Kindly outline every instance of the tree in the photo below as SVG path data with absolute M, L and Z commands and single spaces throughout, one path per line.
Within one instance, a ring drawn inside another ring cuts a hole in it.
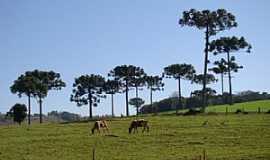
M 216 91 L 214 89 L 207 87 L 206 90 L 206 102 L 208 105 L 208 101 L 212 96 L 213 98 L 216 94 Z M 201 96 L 202 98 L 203 91 L 201 90 L 196 90 L 191 93 L 191 98 L 198 98 L 198 100 Z
M 235 67 L 237 66 L 232 66 L 236 64 L 232 64 L 231 60 L 230 53 L 235 52 L 237 52 L 241 50 L 246 50 L 244 51 L 250 53 L 251 47 L 251 45 L 247 42 L 246 41 L 244 37 L 238 38 L 234 36 L 232 37 L 222 37 L 216 40 L 213 40 L 210 45 L 209 51 L 214 53 L 214 55 L 221 54 L 227 54 L 227 65 L 229 80 L 229 85 L 230 103 L 228 104 L 232 105 L 232 92 L 231 73 L 231 67 Z
M 214 89 L 208 87 L 207 89 L 207 93 L 206 91 L 208 97 L 213 96 L 217 93 L 216 92 Z M 203 92 L 202 90 L 196 90 L 192 92 L 191 95 L 192 95 L 191 98 L 193 96 L 198 97 L 202 97 L 200 96 L 204 93 Z
M 17 80 L 15 80 L 13 84 L 10 88 L 11 92 L 14 94 L 18 94 L 19 97 L 22 97 L 22 95 L 26 95 L 28 98 L 28 125 L 32 124 L 31 123 L 31 97 L 36 97 L 36 87 L 37 81 L 34 77 L 27 74 L 23 74 L 19 76 Z
M 205 83 L 208 84 L 209 84 L 217 82 L 217 80 L 213 74 L 208 74 L 205 76 L 203 75 L 205 74 L 197 74 L 199 75 L 195 75 L 192 81 L 192 83 L 196 83 L 202 85 L 204 84 L 204 76 L 205 78 L 206 76 Z M 201 98 L 201 103 L 202 107 L 204 104 L 203 100 L 203 96 L 201 95 L 206 94 L 205 97 L 206 105 L 208 104 L 208 100 L 209 94 L 213 93 L 211 91 L 212 89 L 208 87 L 205 89 L 205 93 L 203 90 L 197 90 L 191 93 L 191 95 L 196 95 L 198 97 L 200 94 Z M 204 108 L 202 108 L 203 110 L 201 111 L 204 111 Z
M 178 80 L 178 88 L 179 94 L 178 96 L 179 100 L 180 108 L 183 109 L 182 105 L 181 90 L 181 79 L 188 80 L 192 80 L 196 72 L 194 68 L 191 64 L 187 64 L 183 63 L 185 64 L 173 64 L 168 66 L 164 68 L 164 73 L 162 74 L 166 75 L 167 78 L 173 78 L 177 80 Z M 178 113 L 178 107 L 176 107 L 176 113 Z
M 120 89 L 120 85 L 119 81 L 115 80 L 107 80 L 104 86 L 104 91 L 105 89 L 106 94 L 110 94 L 111 96 L 111 103 L 112 107 L 111 105 L 112 109 L 111 107 L 112 111 L 112 117 L 114 117 L 115 116 L 114 111 L 114 94 L 118 93 L 119 92 L 121 88 Z
M 209 69 L 209 70 L 214 72 L 216 74 L 220 74 L 221 76 L 221 91 L 223 92 L 221 92 L 223 96 L 224 90 L 224 82 L 223 84 L 224 80 L 224 74 L 228 73 L 227 72 L 227 63 L 225 59 L 221 58 L 221 60 L 219 61 L 215 61 L 214 64 L 215 66 L 214 67 Z
M 60 77 L 60 73 L 56 73 L 53 71 L 43 71 L 35 70 L 33 71 L 29 71 L 25 74 L 34 77 L 36 80 L 36 88 L 35 93 L 38 99 L 40 112 L 40 123 L 42 123 L 42 104 L 43 100 L 47 95 L 49 90 L 61 90 L 61 88 L 66 86 L 64 82 L 62 81 Z
M 150 105 L 153 110 L 153 91 L 158 91 L 163 90 L 164 84 L 162 81 L 162 77 L 156 76 L 146 76 L 145 79 L 147 86 L 150 91 Z M 155 108 L 154 111 L 157 112 L 157 108 Z
M 139 98 L 138 91 L 140 88 L 141 86 L 142 88 L 145 84 L 146 83 L 145 78 L 147 76 L 143 69 L 141 68 L 137 70 L 138 71 L 134 73 L 136 74 L 131 78 L 131 86 L 135 88 L 136 98 Z
M 125 88 L 124 90 L 126 94 L 126 116 L 129 116 L 128 96 L 128 94 L 129 88 L 133 86 L 132 81 L 133 81 L 135 76 L 138 75 L 140 75 L 143 71 L 144 70 L 139 67 L 138 67 L 131 65 L 120 65 L 122 66 L 117 66 L 112 70 L 110 71 L 108 75 L 111 77 L 114 77 L 114 79 L 120 82 L 121 86 L 121 87 Z
M 26 105 L 22 104 L 18 104 L 18 103 L 14 105 L 7 114 L 8 115 L 12 117 L 13 117 L 13 121 L 19 123 L 20 126 L 21 124 L 21 122 L 26 118 L 27 114 L 27 109 Z
M 243 66 L 239 65 L 235 62 L 236 60 L 235 56 L 231 56 L 230 61 L 230 71 L 232 72 L 236 72 L 234 73 L 238 72 L 239 69 L 243 69 Z
M 134 97 L 136 98 L 133 98 L 129 100 L 129 104 L 135 106 L 136 110 L 136 114 L 137 116 L 139 112 L 139 108 L 144 104 L 144 100 L 140 98 Z
M 77 103 L 78 106 L 86 105 L 89 104 L 89 118 L 92 119 L 93 117 L 92 110 L 92 106 L 97 106 L 100 101 L 100 98 L 105 98 L 105 96 L 103 94 L 103 90 L 105 82 L 105 80 L 102 76 L 98 75 L 90 74 L 92 75 L 83 75 L 78 78 L 75 78 L 75 81 L 73 85 L 73 94 L 71 94 L 71 96 L 70 100 L 73 102 Z
M 206 82 L 205 80 L 206 84 L 210 84 L 216 82 L 217 80 L 213 74 L 206 74 L 208 75 L 204 76 L 204 74 L 197 74 L 199 75 L 195 75 L 192 81 L 192 83 L 195 83 L 203 85 L 204 83 L 204 77 L 207 77 L 206 78 Z M 203 94 L 203 89 L 202 92 Z
M 235 20 L 235 16 L 224 9 L 219 9 L 216 11 L 212 11 L 206 10 L 198 11 L 194 9 L 190 9 L 189 11 L 184 11 L 182 15 L 182 18 L 180 18 L 179 23 L 182 27 L 184 26 L 195 27 L 201 30 L 205 30 L 205 46 L 204 53 L 205 51 L 204 66 L 204 71 L 203 88 L 203 92 L 202 96 L 203 102 L 203 107 L 202 109 L 204 110 L 206 106 L 206 85 L 207 65 L 209 61 L 208 62 L 209 41 L 210 36 L 215 36 L 218 32 L 233 28 L 237 26 L 237 22 Z

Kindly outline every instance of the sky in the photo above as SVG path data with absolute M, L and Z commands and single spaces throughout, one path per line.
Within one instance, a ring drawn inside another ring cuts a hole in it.
M 200 10 L 206 9 L 213 10 L 223 8 L 235 15 L 238 27 L 218 34 L 210 39 L 216 39 L 222 36 L 244 36 L 253 47 L 251 53 L 234 53 L 239 64 L 243 65 L 244 69 L 233 75 L 233 92 L 235 93 L 246 90 L 263 91 L 269 92 L 270 88 L 269 51 L 270 33 L 269 29 L 270 23 L 270 14 L 269 9 L 270 1 L 266 0 L 249 1 L 243 0 L 221 0 L 217 1 L 211 0 L 207 1 L 203 0 L 136 0 L 132 1 L 122 0 L 107 1 L 109 0 L 56 0 L 52 1 L 40 0 L 0 0 L 0 74 L 0 112 L 5 113 L 16 103 L 22 103 L 27 104 L 27 97 L 24 96 L 20 98 L 15 94 L 11 93 L 9 88 L 18 77 L 27 71 L 31 71 L 35 69 L 48 71 L 52 70 L 59 73 L 68 86 L 60 91 L 50 91 L 44 102 L 44 113 L 54 110 L 74 112 L 83 115 L 88 115 L 88 106 L 77 107 L 75 103 L 69 101 L 72 90 L 72 85 L 75 78 L 85 74 L 99 74 L 107 78 L 108 72 L 118 65 L 130 64 L 144 68 L 145 72 L 150 75 L 161 75 L 163 68 L 171 64 L 180 63 L 193 64 L 198 74 L 203 72 L 204 44 L 204 31 L 196 28 L 178 26 L 178 21 L 184 11 L 193 8 Z M 154 100 L 157 101 L 171 96 L 173 92 L 177 91 L 177 82 L 172 79 L 164 79 L 165 85 L 164 91 L 154 93 Z M 93 108 L 94 115 L 100 115 L 111 114 L 110 97 L 102 100 L 98 107 Z M 115 100 L 116 115 L 125 114 L 125 94 L 116 94 Z M 189 96 L 191 91 L 201 88 L 201 86 L 192 84 L 187 81 L 181 83 L 183 96 Z M 147 105 L 149 101 L 149 90 L 145 89 L 139 92 L 140 97 L 144 99 Z M 32 99 L 32 113 L 38 113 L 38 105 L 36 99 Z M 220 92 L 220 81 L 210 86 Z M 209 55 L 212 61 L 219 59 L 224 55 L 218 56 Z M 132 89 L 129 93 L 131 99 L 136 94 Z M 131 113 L 135 114 L 135 109 L 130 105 Z M 227 82 L 224 89 L 228 90 Z

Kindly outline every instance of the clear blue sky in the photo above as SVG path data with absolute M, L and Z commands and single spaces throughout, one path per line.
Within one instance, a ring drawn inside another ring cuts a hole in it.
M 245 67 L 233 78 L 233 93 L 248 89 L 258 91 L 270 91 L 270 72 L 269 67 L 270 33 L 269 29 L 270 23 L 270 15 L 269 11 L 270 1 L 266 0 L 249 1 L 245 0 L 222 0 L 216 1 L 194 0 L 137 0 L 133 1 L 121 0 L 108 1 L 102 0 L 57 0 L 53 1 L 39 0 L 0 0 L 0 70 L 1 74 L 0 83 L 0 112 L 5 112 L 13 105 L 18 102 L 27 104 L 27 98 L 11 94 L 9 88 L 17 77 L 26 71 L 37 69 L 42 70 L 53 70 L 61 73 L 62 79 L 67 83 L 67 87 L 60 91 L 51 91 L 44 102 L 44 109 L 45 113 L 52 110 L 69 111 L 85 115 L 88 115 L 88 106 L 78 107 L 69 100 L 74 78 L 84 74 L 100 74 L 104 76 L 117 65 L 130 64 L 143 67 L 148 74 L 160 74 L 165 66 L 175 63 L 192 63 L 198 72 L 202 72 L 204 39 L 203 31 L 187 27 L 181 28 L 178 24 L 178 20 L 184 10 L 189 10 L 190 8 L 215 10 L 219 8 L 224 8 L 235 15 L 239 24 L 237 28 L 218 34 L 215 38 L 222 36 L 244 36 L 253 45 L 252 54 L 236 54 L 236 59 Z M 177 90 L 176 80 L 165 80 L 165 91 L 154 94 L 154 99 L 159 100 L 167 97 Z M 99 106 L 94 109 L 94 114 L 110 114 L 110 98 L 101 101 Z M 125 113 L 125 99 L 124 94 L 116 94 L 116 114 Z M 201 86 L 192 85 L 185 81 L 182 85 L 183 96 L 188 96 L 192 90 L 200 89 Z M 149 103 L 148 89 L 138 93 Z M 32 106 L 33 112 L 38 112 L 37 100 L 32 99 Z M 220 91 L 220 83 L 211 86 Z M 136 94 L 131 90 L 130 98 Z M 219 57 L 209 56 L 213 60 Z

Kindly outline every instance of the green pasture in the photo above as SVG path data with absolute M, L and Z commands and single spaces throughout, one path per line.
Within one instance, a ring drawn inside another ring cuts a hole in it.
M 96 160 L 188 160 L 197 159 L 202 156 L 204 151 L 208 160 L 253 160 L 257 159 L 262 160 L 270 159 L 270 114 L 249 114 L 209 115 L 187 116 L 148 116 L 143 118 L 148 120 L 150 124 L 150 133 L 128 134 L 128 128 L 130 121 L 134 118 L 117 118 L 108 122 L 110 127 L 110 133 L 105 133 L 90 135 L 90 129 L 94 122 L 82 123 L 56 124 L 35 124 L 30 127 L 26 125 L 20 126 L 16 125 L 0 127 L 0 160 L 91 160 L 93 147 L 96 149 Z
M 252 112 L 258 112 L 259 109 L 259 107 L 261 112 L 266 112 L 270 110 L 270 100 L 263 100 L 259 101 L 255 101 L 242 103 L 236 103 L 232 105 L 225 105 L 211 106 L 207 107 L 206 111 L 209 112 L 226 112 L 226 108 L 228 108 L 228 112 L 234 112 L 238 109 L 243 110 L 241 111 Z

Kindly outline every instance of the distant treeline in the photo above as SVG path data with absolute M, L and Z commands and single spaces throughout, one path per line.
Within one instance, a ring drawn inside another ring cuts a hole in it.
M 51 111 L 50 113 L 49 111 L 47 115 L 45 115 L 43 114 L 42 116 L 45 121 L 54 122 L 71 122 L 75 121 L 82 120 L 86 117 L 82 117 L 78 114 L 72 113 L 64 111 L 62 112 L 55 111 Z M 0 112 L 0 125 L 9 124 L 13 123 L 11 118 L 10 117 L 6 117 L 6 114 Z M 39 117 L 39 114 L 34 114 L 32 115 L 31 116 L 31 120 L 34 121 L 38 121 Z
M 175 110 L 176 107 L 179 107 L 179 102 L 178 97 L 174 96 L 175 97 L 170 97 L 154 103 L 152 108 L 150 104 L 142 106 L 140 109 L 140 113 L 151 113 L 168 111 Z M 270 95 L 266 92 L 261 92 L 263 93 L 248 90 L 248 91 L 239 92 L 239 93 L 233 95 L 233 102 L 236 103 L 249 102 L 247 101 L 265 100 L 270 99 Z M 201 97 L 199 96 L 193 96 L 189 97 L 182 97 L 183 107 L 182 109 L 200 108 L 202 104 Z M 216 105 L 229 104 L 230 100 L 229 101 L 230 95 L 226 92 L 222 95 L 213 95 L 209 97 L 208 98 L 208 102 L 207 100 L 208 105 Z
M 50 112 L 48 112 L 48 114 L 46 118 L 50 121 L 65 121 L 69 122 L 73 121 L 77 121 L 81 119 L 81 116 L 77 114 L 64 111 L 65 112 L 52 111 Z

